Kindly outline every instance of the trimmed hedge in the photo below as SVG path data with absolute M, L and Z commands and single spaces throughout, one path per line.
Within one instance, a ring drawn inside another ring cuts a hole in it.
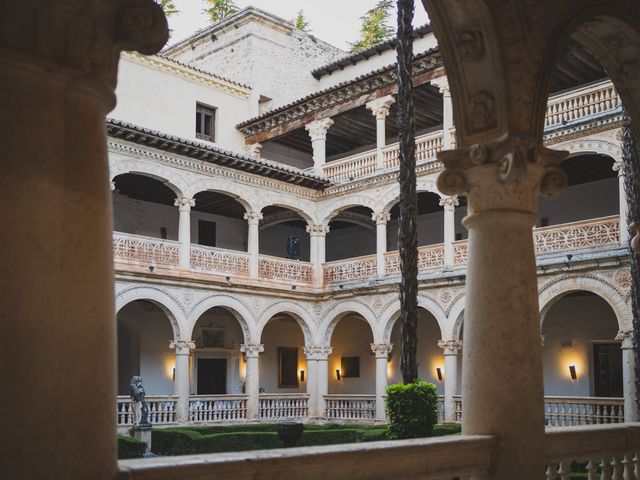
M 441 436 L 457 434 L 461 434 L 461 424 L 442 424 L 440 425 L 435 425 L 433 431 L 432 436 L 436 437 Z
M 118 454 L 118 458 L 121 459 L 142 458 L 146 450 L 146 443 L 137 440 L 131 437 L 121 436 L 117 437 Z
M 409 384 L 395 384 L 387 387 L 386 407 L 389 419 L 389 431 L 388 438 L 393 439 L 401 439 L 427 437 L 432 435 L 434 426 L 437 422 L 437 398 L 435 385 L 422 380 L 417 380 Z

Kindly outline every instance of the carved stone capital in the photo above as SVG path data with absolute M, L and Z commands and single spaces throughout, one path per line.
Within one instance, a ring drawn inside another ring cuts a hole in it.
M 261 158 L 261 151 L 263 147 L 263 145 L 259 143 L 253 143 L 255 144 L 245 145 L 245 150 L 248 156 L 253 159 L 257 160 Z
M 306 232 L 310 234 L 310 236 L 325 236 L 329 233 L 330 229 L 331 228 L 327 225 L 319 224 L 316 224 L 312 225 L 307 225 L 306 228 Z
M 379 344 L 371 343 L 370 346 L 372 351 L 375 355 L 376 358 L 383 358 L 388 359 L 389 355 L 393 348 L 393 344 Z
M 617 159 L 619 160 L 615 160 L 612 166 L 613 171 L 618 173 L 618 176 L 622 176 L 624 175 L 623 170 L 623 160 L 621 159 Z
M 622 342 L 621 349 L 633 349 L 634 338 L 634 334 L 633 330 L 629 329 L 625 329 L 619 331 L 616 336 L 615 339 Z
M 450 196 L 441 198 L 439 201 L 439 205 L 445 207 L 445 209 L 450 208 L 450 209 L 454 209 L 455 207 L 459 206 L 459 199 L 457 195 L 453 195 L 455 196 Z
M 438 346 L 444 350 L 444 355 L 458 355 L 462 347 L 462 341 L 458 340 L 452 340 L 438 340 Z
M 246 212 L 243 217 L 244 219 L 248 221 L 249 225 L 257 225 L 263 218 L 263 214 L 260 212 L 255 212 L 251 211 L 253 212 Z
M 307 360 L 328 360 L 329 355 L 332 353 L 332 347 L 328 346 L 305 346 L 303 349 Z
M 394 96 L 386 96 L 371 101 L 366 104 L 366 108 L 372 111 L 375 116 L 377 120 L 384 120 L 389 114 L 391 105 L 396 102 Z
M 318 120 L 314 121 L 306 125 L 305 128 L 309 133 L 312 141 L 321 140 L 326 140 L 327 131 L 335 122 L 330 118 L 325 118 Z
M 372 219 L 376 224 L 377 225 L 386 225 L 391 218 L 391 217 L 390 213 L 386 212 L 379 212 L 377 213 L 373 213 L 372 215 Z
M 188 340 L 179 340 L 170 342 L 169 347 L 172 350 L 176 350 L 176 354 L 184 354 L 188 355 L 191 350 L 195 350 L 196 346 L 195 342 Z
M 116 189 L 116 185 L 114 181 L 111 181 L 109 184 L 110 191 L 115 191 Z
M 247 358 L 258 358 L 260 354 L 264 352 L 264 344 L 241 344 L 240 347 L 240 352 L 244 353 Z
M 183 197 L 177 197 L 174 202 L 174 206 L 178 207 L 182 211 L 190 211 L 192 207 L 196 206 L 195 205 L 195 201 L 193 198 Z
M 446 76 L 442 76 L 431 80 L 430 83 L 438 88 L 440 92 L 444 95 L 446 94 L 450 95 L 450 88 L 449 84 L 448 79 Z
M 568 152 L 553 150 L 532 141 L 510 137 L 501 141 L 485 144 L 481 144 L 438 153 L 438 158 L 445 164 L 445 169 L 439 176 L 437 182 L 438 189 L 446 195 L 466 195 L 469 199 L 469 215 L 484 211 L 508 210 L 533 214 L 537 212 L 538 197 L 540 193 L 547 196 L 557 195 L 567 187 L 567 175 L 559 165 L 568 156 Z

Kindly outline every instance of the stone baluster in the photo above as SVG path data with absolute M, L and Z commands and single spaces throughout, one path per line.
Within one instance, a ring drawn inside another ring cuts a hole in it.
M 324 175 L 323 171 L 323 167 L 326 161 L 326 140 L 327 132 L 334 122 L 329 118 L 325 118 L 323 119 L 314 121 L 306 125 L 305 128 L 309 133 L 311 138 L 313 151 L 314 172 L 318 175 Z
M 309 396 L 309 416 L 313 418 L 324 418 L 326 414 L 326 406 L 325 397 L 328 393 L 328 358 L 332 351 L 332 347 L 322 346 L 305 346 L 304 351 L 307 362 L 307 393 Z
M 451 270 L 454 265 L 454 247 L 453 243 L 455 240 L 455 209 L 459 204 L 458 196 L 452 196 L 448 197 L 440 198 L 439 205 L 444 207 L 444 258 L 443 260 L 444 270 Z
M 248 239 L 249 267 L 249 272 L 251 277 L 256 278 L 259 276 L 259 223 L 263 218 L 263 214 L 260 212 L 248 212 L 244 214 L 244 219 L 248 221 Z
M 431 81 L 431 84 L 436 85 L 443 96 L 443 149 L 448 150 L 452 148 L 452 136 L 451 131 L 453 127 L 453 111 L 451 93 L 447 77 L 440 77 Z
M 445 422 L 456 422 L 456 403 L 454 398 L 457 393 L 458 374 L 458 359 L 459 353 L 462 347 L 462 340 L 438 340 L 438 346 L 444 350 L 444 414 Z
M 259 357 L 260 353 L 264 352 L 264 345 L 249 343 L 240 346 L 241 352 L 245 354 L 246 363 L 245 393 L 247 396 L 247 420 L 255 420 L 259 418 L 259 391 L 260 387 L 259 372 Z
M 386 421 L 385 397 L 388 382 L 387 379 L 387 367 L 389 356 L 392 350 L 393 346 L 392 344 L 380 344 L 370 343 L 371 349 L 375 356 L 376 360 L 376 389 L 375 412 L 375 419 L 379 421 Z
M 386 96 L 374 100 L 366 104 L 367 109 L 371 110 L 376 119 L 376 169 L 380 170 L 384 168 L 384 157 L 383 150 L 386 145 L 386 119 L 390 111 L 390 106 L 396 101 L 392 96 Z
M 621 341 L 622 359 L 623 386 L 624 408 L 624 422 L 638 422 L 638 416 L 637 393 L 635 379 L 634 342 L 634 337 L 633 330 L 628 329 L 619 331 L 615 339 Z
M 178 239 L 180 244 L 179 257 L 179 265 L 183 268 L 189 268 L 190 266 L 191 229 L 191 221 L 190 216 L 191 208 L 195 206 L 195 199 L 184 197 L 179 197 L 175 199 L 174 205 L 179 208 L 179 220 Z
M 619 190 L 619 228 L 620 244 L 625 247 L 629 245 L 629 230 L 627 222 L 628 208 L 624 183 L 624 171 L 622 162 L 622 158 L 614 162 L 612 169 L 618 174 Z
M 313 286 L 317 288 L 321 288 L 324 282 L 323 273 L 323 265 L 326 259 L 326 236 L 330 230 L 328 225 L 307 225 L 306 230 L 310 237 L 310 260 L 312 264 L 313 274 Z
M 384 211 L 379 213 L 373 213 L 372 218 L 376 225 L 376 257 L 377 273 L 378 277 L 384 277 L 386 269 L 385 262 L 385 254 L 387 250 L 387 224 L 391 217 L 389 213 Z
M 494 466 L 493 478 L 497 480 L 514 479 L 533 480 L 543 476 L 545 462 L 544 401 L 539 322 L 537 276 L 533 240 L 531 230 L 537 220 L 538 194 L 554 195 L 566 188 L 567 178 L 560 165 L 568 153 L 548 149 L 534 140 L 508 136 L 494 142 L 442 152 L 437 156 L 446 166 L 437 181 L 438 190 L 446 195 L 467 195 L 469 212 L 463 222 L 469 231 L 463 363 L 463 434 L 493 434 L 501 437 L 503 449 Z
M 177 422 L 180 424 L 187 424 L 190 420 L 189 412 L 190 392 L 190 376 L 189 365 L 190 351 L 195 349 L 195 343 L 189 340 L 179 340 L 170 343 L 170 349 L 175 350 L 176 357 L 174 375 L 174 394 L 177 398 L 176 409 Z

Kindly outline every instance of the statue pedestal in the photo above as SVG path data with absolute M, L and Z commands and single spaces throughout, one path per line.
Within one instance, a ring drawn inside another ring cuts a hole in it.
M 151 444 L 152 440 L 151 429 L 152 428 L 150 424 L 144 425 L 137 425 L 132 427 L 133 437 L 137 440 L 145 443 L 147 447 L 145 452 L 145 456 L 151 456 Z

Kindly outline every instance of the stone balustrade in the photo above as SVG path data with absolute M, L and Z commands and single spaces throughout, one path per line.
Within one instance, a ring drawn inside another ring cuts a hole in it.
M 377 266 L 376 255 L 367 255 L 346 260 L 342 260 L 324 263 L 324 282 L 329 283 L 339 281 L 353 280 L 365 278 L 371 278 L 377 276 Z
M 570 92 L 550 97 L 547 104 L 547 110 L 545 120 L 545 128 L 568 124 L 574 121 L 605 113 L 613 110 L 619 107 L 621 103 L 620 99 L 611 81 L 608 80 L 572 90 Z
M 178 265 L 180 244 L 174 241 L 159 239 L 144 236 L 120 233 L 115 233 L 113 237 L 113 250 L 114 260 L 118 261 L 135 262 L 143 263 L 147 265 L 151 264 Z
M 297 282 L 310 284 L 312 280 L 312 267 L 311 263 L 301 261 L 268 256 L 260 254 L 258 271 L 261 278 L 276 280 Z
M 624 400 L 621 398 L 579 397 L 545 397 L 545 421 L 547 426 L 554 427 L 580 426 L 585 425 L 619 423 L 624 423 Z
M 225 249 L 206 247 L 198 245 L 191 245 L 191 266 L 194 270 L 221 274 L 236 275 L 249 275 L 249 254 L 245 252 L 241 252 Z
M 376 173 L 376 158 L 377 160 L 376 150 L 361 153 L 328 163 L 323 166 L 323 175 L 327 178 L 336 183 L 344 183 Z
M 619 215 L 601 218 L 534 229 L 534 244 L 537 255 L 546 253 L 573 250 L 579 250 L 597 247 L 619 244 L 620 240 Z
M 366 421 L 373 422 L 376 417 L 376 400 L 375 395 L 325 395 L 326 409 L 326 418 L 332 420 L 355 421 Z
M 259 416 L 261 420 L 266 421 L 291 420 L 295 419 L 300 420 L 309 417 L 309 410 L 308 406 L 309 400 L 309 396 L 305 394 L 260 394 L 259 401 Z
M 246 420 L 247 406 L 247 395 L 191 395 L 189 403 L 189 417 L 191 422 L 196 424 L 221 423 L 231 423 Z
M 176 423 L 176 413 L 175 409 L 177 400 L 176 396 L 146 396 L 145 398 L 149 407 L 149 422 L 153 425 L 171 425 Z M 133 425 L 133 412 L 130 396 L 118 396 L 116 411 L 117 427 L 128 427 Z

